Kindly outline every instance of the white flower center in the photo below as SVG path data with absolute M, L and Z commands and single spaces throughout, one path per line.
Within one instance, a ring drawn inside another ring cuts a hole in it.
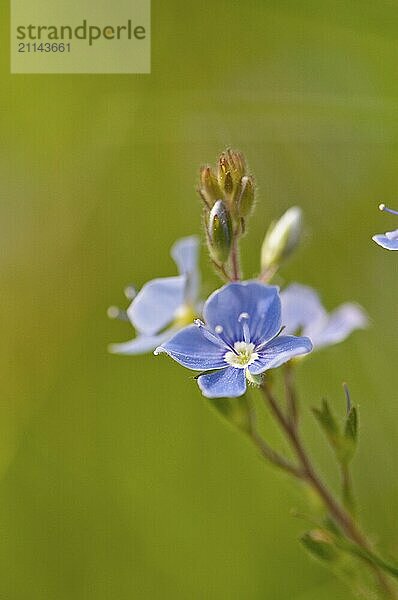
M 258 357 L 258 353 L 254 351 L 255 345 L 251 343 L 243 341 L 233 343 L 235 352 L 231 351 L 226 352 L 224 356 L 225 361 L 230 365 L 236 368 L 244 369 L 255 361 Z

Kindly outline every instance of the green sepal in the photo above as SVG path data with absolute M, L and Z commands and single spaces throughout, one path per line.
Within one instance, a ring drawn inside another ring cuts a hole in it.
M 327 400 L 323 398 L 322 404 L 320 409 L 313 407 L 312 411 L 314 415 L 328 439 L 331 444 L 335 449 L 339 442 L 340 433 L 338 424 L 336 420 L 329 407 Z
M 315 408 L 312 409 L 313 413 L 325 434 L 336 455 L 337 460 L 343 465 L 347 465 L 352 459 L 356 449 L 358 429 L 358 417 L 356 407 L 352 406 L 349 411 L 345 423 L 343 433 L 341 430 L 326 400 L 323 399 L 321 409 Z
M 255 194 L 254 189 L 254 185 L 253 178 L 249 176 L 246 176 L 241 179 L 240 185 L 241 189 L 238 201 L 238 211 L 240 217 L 247 217 L 251 213 L 254 203 Z
M 358 438 L 358 429 L 359 423 L 358 412 L 355 406 L 352 406 L 349 411 L 346 420 L 344 430 L 344 436 L 346 444 L 346 454 L 345 459 L 348 463 L 353 457 L 357 446 Z

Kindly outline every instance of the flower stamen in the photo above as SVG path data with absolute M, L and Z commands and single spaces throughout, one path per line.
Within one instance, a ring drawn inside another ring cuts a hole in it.
M 236 368 L 245 369 L 251 364 L 258 358 L 258 353 L 254 351 L 255 346 L 253 343 L 242 341 L 234 343 L 234 351 L 228 351 L 224 356 L 225 361 L 231 366 Z
M 391 214 L 396 215 L 398 216 L 398 211 L 392 209 L 388 207 L 384 204 L 383 203 L 379 205 L 379 210 L 383 212 L 387 212 Z
M 227 342 L 223 339 L 219 337 L 216 333 L 214 333 L 206 326 L 204 322 L 199 319 L 195 319 L 194 324 L 201 329 L 204 336 L 206 338 L 210 341 L 224 348 L 226 347 L 230 348 L 231 352 L 235 354 L 234 348 Z M 217 326 L 216 331 L 217 329 L 221 326 Z M 219 331 L 216 332 L 219 333 Z
M 238 322 L 241 323 L 243 332 L 244 341 L 248 344 L 250 343 L 250 332 L 249 328 L 248 321 L 250 318 L 249 314 L 245 312 L 244 312 L 240 314 L 238 318 Z
M 114 306 L 110 306 L 107 310 L 107 315 L 109 319 L 116 320 L 129 321 L 129 319 L 126 311 L 119 308 L 120 307 Z

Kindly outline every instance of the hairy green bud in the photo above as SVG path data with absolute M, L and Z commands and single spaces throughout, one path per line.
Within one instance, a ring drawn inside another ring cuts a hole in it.
M 243 176 L 240 182 L 241 192 L 238 201 L 238 210 L 239 216 L 244 218 L 249 215 L 254 205 L 255 193 L 254 182 L 252 176 Z
M 246 168 L 243 155 L 239 152 L 228 149 L 228 150 L 220 155 L 218 163 L 218 182 L 221 188 L 226 194 L 231 195 L 236 189 L 240 182 L 241 178 L 245 175 Z
M 201 167 L 200 176 L 200 184 L 199 193 L 205 203 L 210 210 L 218 199 L 223 196 L 221 189 L 218 183 L 217 177 L 209 166 Z
M 207 232 L 208 244 L 211 255 L 217 263 L 223 264 L 227 261 L 230 253 L 232 242 L 233 233 L 232 230 L 232 223 L 229 211 L 222 200 L 217 200 L 210 212 L 208 220 Z
M 261 252 L 261 264 L 262 270 L 277 267 L 294 251 L 298 244 L 301 236 L 302 226 L 302 210 L 298 207 L 292 207 L 286 211 L 278 221 L 271 224 L 264 239 Z

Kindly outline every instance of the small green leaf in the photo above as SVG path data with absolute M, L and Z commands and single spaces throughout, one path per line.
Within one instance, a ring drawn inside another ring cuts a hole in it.
M 321 409 L 315 408 L 312 409 L 313 413 L 325 434 L 336 455 L 337 459 L 341 464 L 346 465 L 351 461 L 355 453 L 357 438 L 358 422 L 357 411 L 354 406 L 350 407 L 344 427 L 344 432 L 340 431 L 339 426 L 326 400 L 323 399 Z
M 357 443 L 358 433 L 358 415 L 356 407 L 352 406 L 347 416 L 344 433 L 346 438 L 352 440 L 355 445 Z
M 312 411 L 317 420 L 324 432 L 328 439 L 330 443 L 335 449 L 340 439 L 340 433 L 338 425 L 330 409 L 326 399 L 322 400 L 322 405 L 320 409 L 316 408 L 313 408 Z
M 348 413 L 344 427 L 344 433 L 340 442 L 337 454 L 339 461 L 346 466 L 353 458 L 357 447 L 358 431 L 358 415 L 356 407 L 352 406 Z

